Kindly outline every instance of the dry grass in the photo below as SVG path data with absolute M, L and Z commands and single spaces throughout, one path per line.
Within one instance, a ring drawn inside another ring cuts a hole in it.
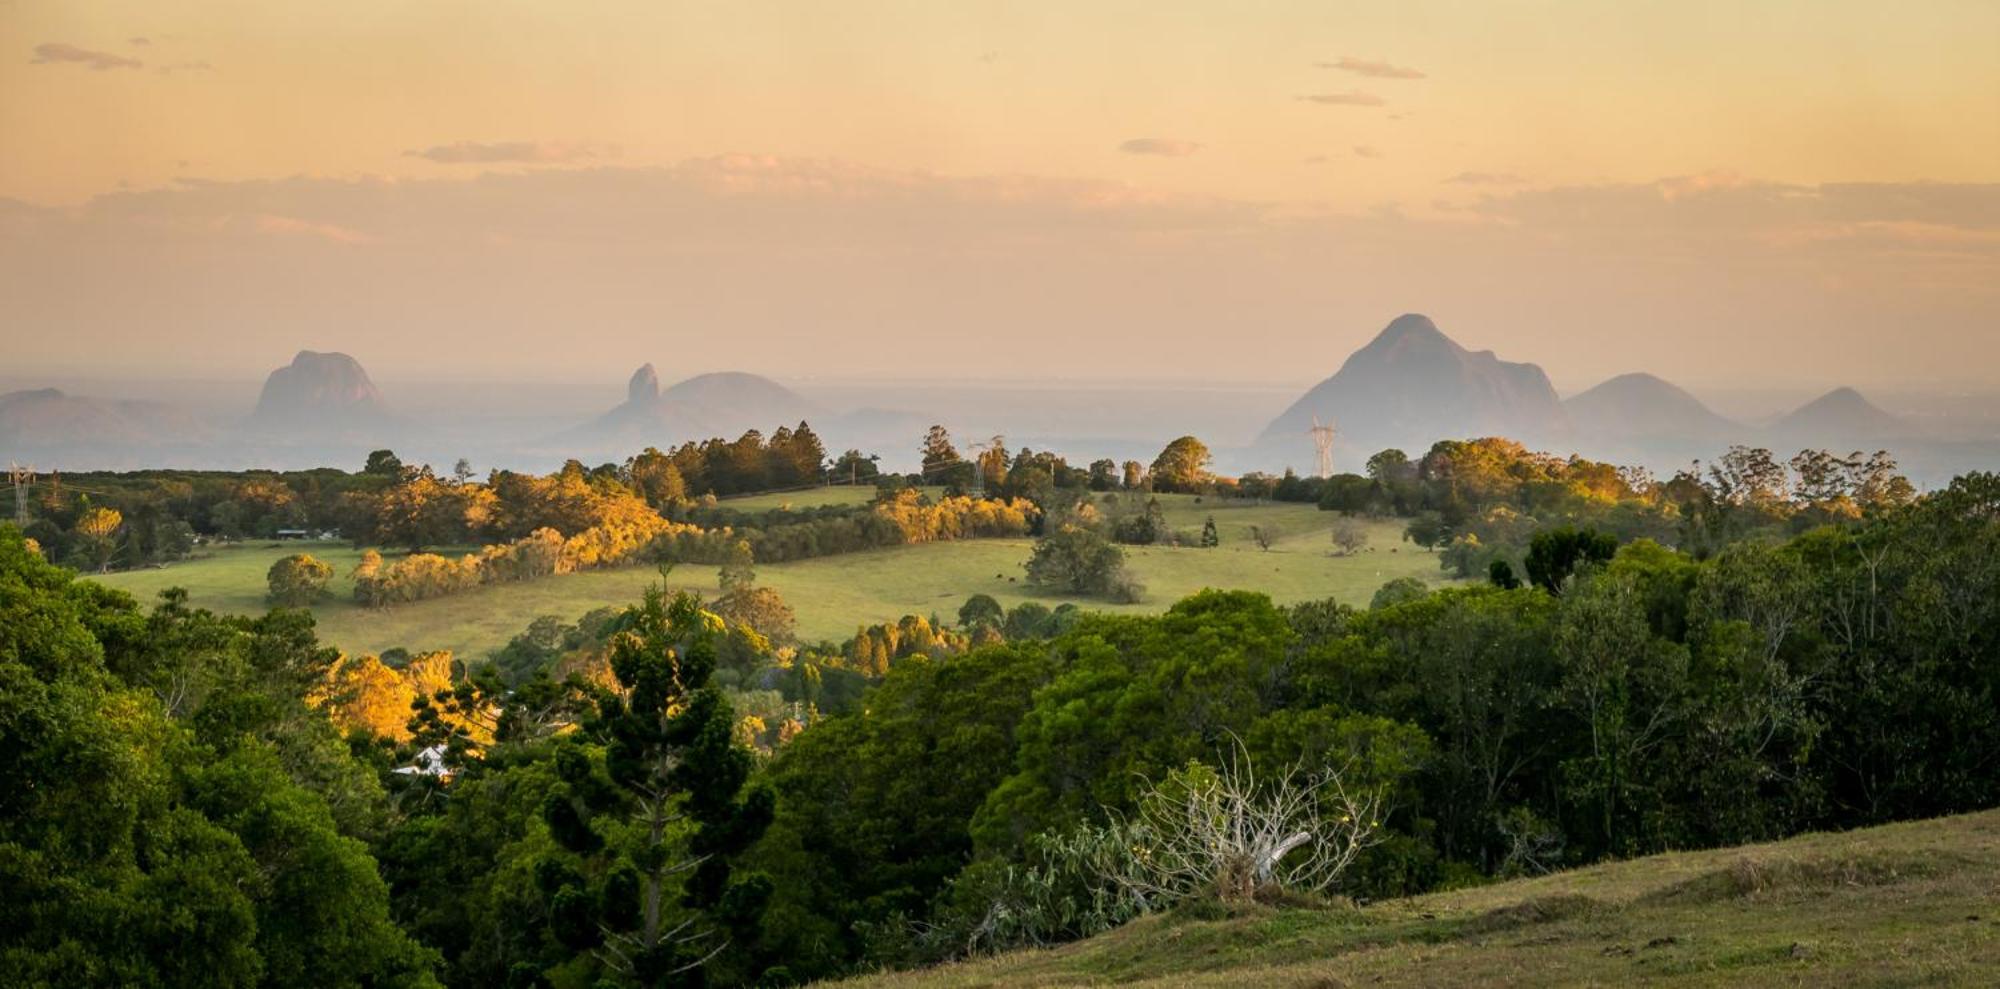
M 1250 909 L 1216 922 L 1152 917 L 1095 939 L 1061 948 L 853 981 L 861 989 L 922 989 L 1096 985 L 1249 987 L 1655 985 L 1696 986 L 2000 986 L 2000 810 L 1983 813 L 1747 847 L 1657 856 L 1530 879 L 1359 907 L 1325 910 Z

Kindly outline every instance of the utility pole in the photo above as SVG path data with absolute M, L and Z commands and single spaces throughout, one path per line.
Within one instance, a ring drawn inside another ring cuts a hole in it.
M 1332 451 L 1336 430 L 1332 422 L 1322 425 L 1315 414 L 1313 418 L 1313 425 L 1309 432 L 1315 443 L 1317 454 L 1317 475 L 1322 479 L 1329 478 L 1333 472 L 1333 460 Z
M 15 519 L 17 526 L 25 529 L 27 522 L 27 491 L 37 478 L 34 466 L 23 467 L 17 463 L 10 462 L 9 479 L 14 489 L 15 499 Z

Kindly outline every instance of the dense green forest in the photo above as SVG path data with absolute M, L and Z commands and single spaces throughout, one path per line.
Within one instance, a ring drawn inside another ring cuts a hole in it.
M 1918 496 L 1883 458 L 1802 456 L 1786 470 L 1762 451 L 1740 450 L 1665 482 L 1587 461 L 1539 457 L 1501 439 L 1439 444 L 1416 461 L 1389 450 L 1354 477 L 1214 479 L 1187 437 L 1146 467 L 1072 469 L 1047 455 L 983 456 L 951 483 L 983 497 L 935 500 L 894 489 L 870 506 L 752 516 L 690 502 L 663 513 L 628 469 L 496 477 L 486 485 L 492 533 L 588 532 L 628 505 L 674 527 L 748 534 L 720 550 L 721 597 L 658 594 L 569 623 L 540 619 L 490 659 L 344 657 L 318 643 L 307 611 L 229 618 L 190 607 L 181 595 L 140 603 L 44 561 L 40 538 L 0 529 L 0 872 L 0 980 L 10 984 L 776 985 L 1086 936 L 1146 912 L 1215 896 L 1385 898 L 1676 848 L 1711 847 L 2000 804 L 2000 478 L 1978 473 Z M 951 614 L 862 627 L 846 644 L 796 644 L 753 566 L 885 513 L 922 530 L 957 508 L 1013 504 L 1053 563 L 1180 535 L 1151 525 L 1142 499 L 1097 497 L 1132 487 L 1314 501 L 1330 511 L 1403 515 L 1411 538 L 1474 582 L 1439 590 L 1393 581 L 1363 610 L 1327 601 L 1280 607 L 1255 591 L 1209 590 L 1150 617 L 968 600 Z M 1307 842 L 1238 861 L 1185 856 L 1185 829 L 1229 808 L 1260 813 L 1288 800 L 1276 824 L 1312 823 Z M 378 462 L 356 480 L 383 520 L 394 491 L 428 489 L 462 520 L 465 480 Z

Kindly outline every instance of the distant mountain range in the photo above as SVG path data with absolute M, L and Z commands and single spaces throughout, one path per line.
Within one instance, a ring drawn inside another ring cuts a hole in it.
M 1120 424 L 1117 436 L 1105 431 L 1107 418 L 1084 411 L 1119 399 L 1049 389 L 1027 390 L 971 415 L 956 388 L 933 388 L 913 397 L 898 387 L 849 388 L 845 397 L 816 401 L 764 376 L 740 372 L 701 373 L 666 387 L 652 363 L 639 367 L 626 382 L 623 400 L 593 416 L 582 393 L 555 411 L 529 394 L 495 394 L 476 410 L 424 391 L 428 413 L 398 412 L 357 360 L 342 353 L 303 351 L 268 375 L 255 406 L 239 416 L 197 414 L 173 403 L 92 397 L 46 388 L 0 394 L 0 457 L 66 470 L 172 466 L 195 468 L 357 466 L 369 450 L 388 446 L 414 462 L 446 463 L 465 455 L 480 465 L 546 470 L 570 457 L 593 463 L 622 460 L 640 450 L 810 422 L 832 454 L 851 448 L 882 455 L 888 469 L 911 469 L 919 437 L 933 421 L 952 425 L 962 443 L 984 437 L 959 429 L 954 415 L 1081 462 L 1098 457 L 1149 459 L 1168 436 L 1190 431 L 1207 438 L 1202 399 L 1160 392 L 1161 415 Z M 1838 388 L 1769 422 L 1747 423 L 1720 416 L 1687 391 L 1646 372 L 1620 375 L 1563 401 L 1540 366 L 1462 347 L 1422 314 L 1396 317 L 1329 377 L 1294 400 L 1245 448 L 1215 437 L 1220 470 L 1311 470 L 1315 460 L 1309 431 L 1315 420 L 1336 427 L 1335 469 L 1356 471 L 1368 455 L 1391 446 L 1418 456 L 1438 439 L 1503 435 L 1540 449 L 1668 470 L 1715 456 L 1736 443 L 1767 446 L 1785 457 L 1802 448 L 1891 450 L 1922 484 L 2000 459 L 2000 438 L 1991 431 L 1945 435 L 1885 411 L 1851 388 Z M 872 405 L 879 394 L 939 407 L 911 411 Z M 1077 415 L 1036 415 L 1074 406 Z
M 1684 466 L 1692 459 L 1712 457 L 1737 443 L 1768 446 L 1784 455 L 1809 447 L 1844 452 L 1867 447 L 1927 448 L 1924 431 L 1874 405 L 1852 388 L 1840 387 L 1764 426 L 1736 422 L 1714 412 L 1688 391 L 1649 373 L 1625 373 L 1562 401 L 1539 365 L 1504 361 L 1489 351 L 1470 351 L 1449 338 L 1426 316 L 1408 313 L 1393 320 L 1372 341 L 1350 356 L 1336 374 L 1308 391 L 1268 425 L 1247 456 L 1268 470 L 1277 463 L 1299 469 L 1314 463 L 1309 431 L 1315 420 L 1338 429 L 1336 469 L 1358 470 L 1359 460 L 1392 446 L 1418 456 L 1438 439 L 1506 436 L 1533 447 L 1661 468 Z

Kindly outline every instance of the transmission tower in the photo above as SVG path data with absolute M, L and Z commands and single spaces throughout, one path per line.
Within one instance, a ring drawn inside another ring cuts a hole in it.
M 986 452 L 992 449 L 1002 440 L 996 436 L 992 442 L 978 442 L 969 444 L 967 448 L 971 455 L 970 461 L 974 469 L 974 476 L 971 493 L 974 498 L 983 498 L 985 494 L 985 483 L 983 458 Z
M 14 489 L 16 510 L 15 517 L 17 526 L 25 529 L 27 522 L 27 493 L 30 486 L 35 482 L 37 475 L 33 466 L 23 467 L 17 463 L 10 462 L 9 479 Z
M 1323 425 L 1313 416 L 1313 425 L 1309 432 L 1313 439 L 1317 454 L 1317 476 L 1323 479 L 1331 477 L 1333 471 L 1333 445 L 1336 434 L 1336 427 L 1330 423 Z

